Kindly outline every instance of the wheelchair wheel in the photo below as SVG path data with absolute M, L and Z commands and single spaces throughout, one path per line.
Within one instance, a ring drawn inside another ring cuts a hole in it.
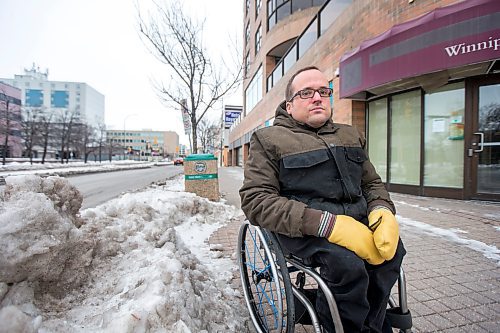
M 240 228 L 238 240 L 239 262 L 240 273 L 245 300 L 253 323 L 259 333 L 276 332 L 294 332 L 295 318 L 294 299 L 289 275 L 285 260 L 281 252 L 274 251 L 275 246 L 258 227 L 251 226 L 247 221 Z

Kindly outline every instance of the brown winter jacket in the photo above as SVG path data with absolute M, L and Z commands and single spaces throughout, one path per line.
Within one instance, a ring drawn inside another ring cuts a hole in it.
M 257 130 L 251 137 L 249 155 L 244 171 L 244 183 L 240 190 L 241 206 L 250 223 L 290 237 L 300 237 L 304 235 L 317 235 L 322 211 L 328 211 L 334 214 L 351 216 L 357 220 L 367 224 L 367 214 L 376 206 L 385 206 L 395 213 L 395 208 L 384 185 L 367 156 L 365 149 L 366 140 L 355 128 L 348 125 L 334 123 L 330 120 L 317 130 L 295 120 L 287 112 L 283 102 L 277 109 L 273 126 Z

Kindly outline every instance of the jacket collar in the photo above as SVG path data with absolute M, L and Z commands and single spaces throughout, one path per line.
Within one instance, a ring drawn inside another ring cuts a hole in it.
M 286 110 L 286 101 L 281 102 L 276 110 L 274 123 L 272 124 L 275 126 L 281 126 L 292 129 L 297 129 L 303 131 L 318 133 L 318 134 L 325 133 L 331 133 L 335 132 L 338 128 L 331 118 L 322 126 L 319 128 L 314 128 L 304 123 L 298 121 L 291 117 L 291 116 Z

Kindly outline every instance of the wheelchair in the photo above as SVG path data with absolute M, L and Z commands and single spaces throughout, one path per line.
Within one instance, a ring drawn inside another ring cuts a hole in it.
M 321 333 L 322 331 L 314 306 L 312 296 L 318 288 L 322 289 L 326 296 L 332 316 L 336 333 L 344 332 L 334 296 L 317 271 L 317 267 L 313 267 L 302 260 L 291 255 L 284 255 L 276 237 L 273 233 L 252 225 L 246 220 L 240 228 L 238 238 L 238 260 L 243 292 L 253 325 L 258 333 L 279 332 L 293 333 L 298 325 L 312 326 L 314 333 Z M 402 333 L 411 333 L 412 317 L 407 305 L 406 281 L 402 268 L 398 281 L 398 304 L 391 294 L 386 315 L 386 322 L 393 328 L 398 329 Z M 313 279 L 307 283 L 307 278 Z

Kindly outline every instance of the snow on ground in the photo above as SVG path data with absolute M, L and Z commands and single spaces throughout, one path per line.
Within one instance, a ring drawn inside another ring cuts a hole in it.
M 0 165 L 0 176 L 3 177 L 32 174 L 41 175 L 64 175 L 94 172 L 100 172 L 152 167 L 153 165 L 172 164 L 172 162 L 165 162 L 151 161 L 152 162 L 143 161 L 121 160 L 123 161 L 114 161 L 90 162 L 86 163 L 82 162 L 71 162 L 67 164 L 57 163 L 37 163 L 31 164 L 28 162 L 18 163 L 20 162 L 14 162 L 4 165 Z
M 219 251 L 211 251 L 205 241 L 213 231 L 239 216 L 240 210 L 220 202 L 212 202 L 184 191 L 182 178 L 178 177 L 164 185 L 150 187 L 140 192 L 126 194 L 97 207 L 78 212 L 82 199 L 78 191 L 62 177 L 8 176 L 0 208 L 0 332 L 179 332 L 245 332 L 249 324 L 247 311 L 243 304 L 239 290 L 232 289 L 230 282 L 238 267 L 228 258 L 222 258 Z
M 433 226 L 429 224 L 409 219 L 398 215 L 398 221 L 401 226 L 406 227 L 412 230 L 420 233 L 424 233 L 429 236 L 443 238 L 457 244 L 463 245 L 475 251 L 482 253 L 484 257 L 494 260 L 500 267 L 500 251 L 495 245 L 489 245 L 479 241 L 459 236 L 458 234 L 468 233 L 462 230 L 454 228 L 450 229 L 445 229 Z

